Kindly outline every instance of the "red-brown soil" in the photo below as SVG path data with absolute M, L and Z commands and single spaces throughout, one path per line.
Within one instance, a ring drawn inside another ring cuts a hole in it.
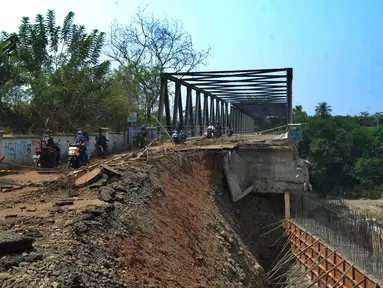
M 215 181 L 221 180 L 217 176 L 222 174 L 220 156 L 204 156 L 200 155 L 183 159 L 174 157 L 170 160 L 158 162 L 153 170 L 156 175 L 163 192 L 162 196 L 157 198 L 145 215 L 149 221 L 142 221 L 133 236 L 119 237 L 109 243 L 119 259 L 119 269 L 130 282 L 148 287 L 242 287 L 262 287 L 264 283 L 261 267 L 256 263 L 254 259 L 241 244 L 236 234 L 226 227 L 215 201 L 212 185 Z
M 148 162 L 138 161 L 127 161 L 116 168 L 123 174 L 121 178 L 105 177 L 95 184 L 77 190 L 78 195 L 69 197 L 75 203 L 60 208 L 55 206 L 55 202 L 67 199 L 73 191 L 74 178 L 62 179 L 36 191 L 20 192 L 20 196 L 3 199 L 0 203 L 3 210 L 0 216 L 0 232 L 5 230 L 23 234 L 36 235 L 35 250 L 16 255 L 6 256 L 0 259 L 0 272 L 6 281 L 0 280 L 0 287 L 140 287 L 267 287 L 262 268 L 241 240 L 221 211 L 217 194 L 221 193 L 218 188 L 224 181 L 220 154 L 186 153 L 151 157 Z M 18 214 L 17 218 L 4 218 L 12 213 Z M 89 206 L 100 206 L 95 210 Z M 100 199 L 111 203 L 104 203 Z

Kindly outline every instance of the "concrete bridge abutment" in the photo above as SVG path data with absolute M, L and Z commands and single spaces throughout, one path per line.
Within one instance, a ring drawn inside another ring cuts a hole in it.
M 284 195 L 285 203 L 285 215 L 286 219 L 290 218 L 290 193 L 297 191 L 306 191 L 309 186 L 309 172 L 307 163 L 296 155 L 293 145 L 287 144 L 284 140 L 284 143 L 263 143 L 247 145 L 238 145 L 237 149 L 229 152 L 224 157 L 224 169 L 231 195 L 232 201 L 236 202 L 243 198 L 250 193 L 257 194 L 280 194 Z

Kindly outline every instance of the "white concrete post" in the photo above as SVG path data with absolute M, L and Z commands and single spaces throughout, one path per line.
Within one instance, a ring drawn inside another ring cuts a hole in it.
M 237 125 L 236 126 L 238 135 L 240 132 L 240 112 L 237 108 L 236 111 L 236 121 Z
M 246 115 L 247 114 L 243 113 L 243 133 L 246 133 Z
M 240 132 L 242 135 L 243 131 L 243 114 L 241 110 L 239 115 L 240 123 Z
M 244 135 L 247 131 L 246 130 L 246 125 L 247 127 L 246 122 L 246 115 L 244 112 L 243 117 L 243 125 Z
M 285 210 L 285 219 L 289 219 L 291 218 L 290 201 L 290 194 L 289 192 L 285 192 L 284 194 Z
M 244 117 L 244 121 L 245 127 L 244 127 L 246 135 L 248 133 L 247 128 L 248 128 L 247 121 L 247 114 L 245 114 Z
M 237 109 L 233 107 L 233 128 L 236 134 L 237 132 L 238 134 L 238 124 L 237 113 Z

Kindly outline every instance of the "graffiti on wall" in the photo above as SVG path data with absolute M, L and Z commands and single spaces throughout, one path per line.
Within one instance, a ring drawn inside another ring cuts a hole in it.
M 32 139 L 31 141 L 31 145 L 34 146 L 40 146 L 40 143 L 41 141 L 37 139 L 36 141 L 36 139 Z
M 4 144 L 4 156 L 12 157 L 23 156 L 30 156 L 31 152 L 31 145 L 30 141 L 26 141 L 22 140 L 24 141 L 6 141 Z

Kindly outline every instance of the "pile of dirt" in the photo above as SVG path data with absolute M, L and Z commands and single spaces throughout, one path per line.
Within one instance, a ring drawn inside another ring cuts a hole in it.
M 219 205 L 220 183 L 223 179 L 221 154 L 183 154 L 151 158 L 150 162 L 131 161 L 119 169 L 123 175 L 119 178 L 104 175 L 98 182 L 75 191 L 71 180 L 52 185 L 46 190 L 32 191 L 22 197 L 22 203 L 13 203 L 9 209 L 20 209 L 17 205 L 32 206 L 37 210 L 1 221 L 3 231 L 34 238 L 33 249 L 21 253 L 4 255 L 0 260 L 0 287 L 267 287 L 267 282 L 263 275 L 263 270 L 252 253 L 247 247 Z

